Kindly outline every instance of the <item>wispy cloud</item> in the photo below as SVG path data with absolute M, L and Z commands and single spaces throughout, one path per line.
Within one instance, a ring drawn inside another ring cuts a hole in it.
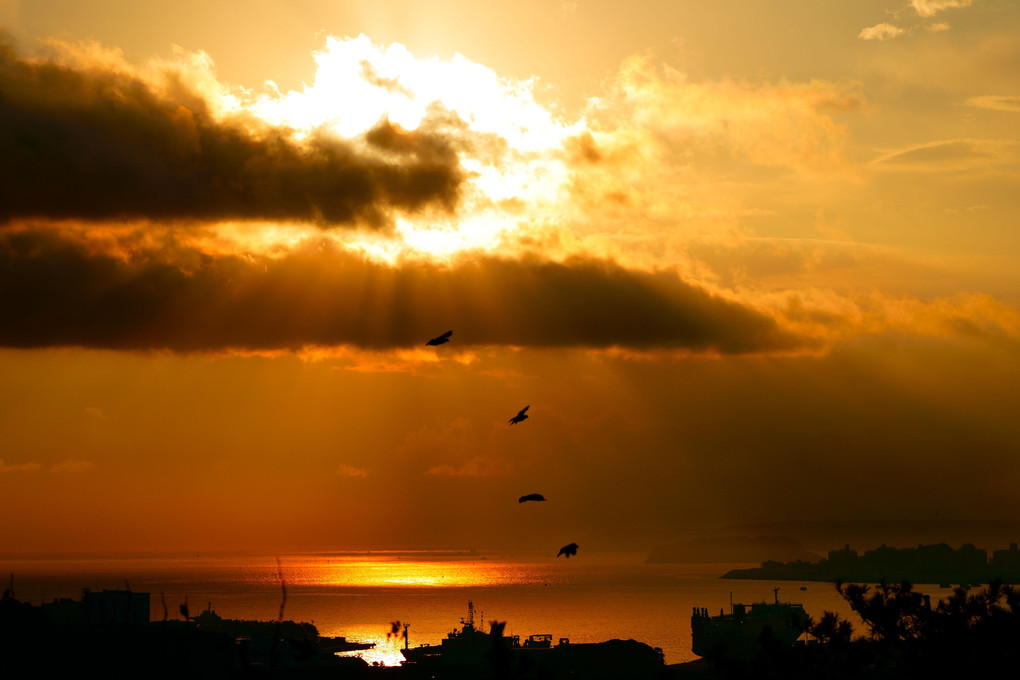
M 972 97 L 967 100 L 967 104 L 976 107 L 1000 111 L 1013 112 L 1020 112 L 1020 96 L 985 95 L 981 96 Z
M 889 23 L 882 23 L 862 29 L 859 34 L 858 37 L 864 40 L 886 40 L 895 38 L 905 33 L 905 30 Z
M 362 478 L 368 477 L 368 472 L 364 469 L 349 465 L 350 464 L 341 463 L 337 466 L 336 473 L 339 476 Z
M 33 472 L 39 471 L 42 467 L 41 463 L 35 462 L 17 463 L 9 464 L 5 463 L 4 459 L 0 459 L 0 473 Z
M 92 461 L 74 460 L 68 459 L 56 462 L 49 466 L 49 471 L 54 474 L 78 474 L 90 471 L 96 466 Z M 35 461 L 7 464 L 4 459 L 0 459 L 0 473 L 37 472 L 44 469 L 43 464 Z
M 964 138 L 931 142 L 885 152 L 869 164 L 876 170 L 922 172 L 966 171 L 1016 163 L 1020 158 L 1020 143 L 1011 140 L 979 139 Z
M 509 461 L 491 458 L 475 457 L 456 465 L 445 464 L 433 467 L 426 471 L 426 475 L 461 477 L 497 477 L 511 475 L 515 470 L 515 466 Z
M 559 0 L 557 7 L 552 16 L 555 19 L 564 19 L 572 17 L 577 14 L 580 6 L 579 0 Z
M 915 10 L 917 14 L 923 17 L 930 17 L 946 9 L 961 8 L 967 7 L 973 4 L 974 0 L 911 0 L 911 7 Z

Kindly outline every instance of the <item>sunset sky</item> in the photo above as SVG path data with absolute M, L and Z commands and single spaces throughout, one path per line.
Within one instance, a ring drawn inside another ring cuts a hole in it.
M 692 531 L 754 521 L 1020 517 L 1020 3 L 1012 0 L 677 0 L 656 2 L 412 0 L 0 0 L 0 545 L 4 551 L 437 548 L 551 551 L 573 541 L 585 549 L 649 548 Z M 427 339 L 453 329 L 450 343 L 426 348 Z M 534 491 L 549 501 L 519 505 L 517 497 Z M 529 420 L 507 424 L 527 404 Z

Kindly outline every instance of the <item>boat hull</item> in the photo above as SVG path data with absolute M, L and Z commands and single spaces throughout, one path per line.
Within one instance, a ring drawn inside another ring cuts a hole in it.
M 754 658 L 768 645 L 791 646 L 808 627 L 810 619 L 800 604 L 787 603 L 763 604 L 752 604 L 749 608 L 742 605 L 734 605 L 733 613 L 710 617 L 705 610 L 695 610 L 691 620 L 692 638 L 692 652 L 704 658 L 716 658 L 723 656 L 737 658 Z

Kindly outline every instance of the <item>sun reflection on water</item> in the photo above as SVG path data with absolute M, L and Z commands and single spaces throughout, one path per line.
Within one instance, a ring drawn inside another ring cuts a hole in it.
M 411 617 L 410 645 L 437 644 L 463 614 L 461 609 L 472 597 L 485 593 L 487 602 L 508 587 L 518 592 L 550 591 L 577 578 L 572 566 L 548 557 L 541 559 L 476 554 L 462 551 L 440 552 L 436 551 L 402 552 L 329 553 L 281 555 L 282 575 L 289 595 L 288 614 L 300 618 L 299 607 L 305 607 L 316 616 L 306 615 L 325 636 L 345 636 L 348 640 L 375 643 L 372 649 L 348 652 L 343 656 L 358 656 L 370 664 L 399 665 L 403 660 L 401 650 L 406 642 L 401 638 L 387 637 L 390 621 Z M 280 574 L 274 560 L 265 559 L 248 579 L 265 587 L 279 587 Z M 442 615 L 437 615 L 436 603 L 441 603 Z M 532 617 L 518 617 L 521 625 Z M 499 609 L 509 611 L 505 603 Z M 480 612 L 479 621 L 486 621 Z
M 361 658 L 369 664 L 379 664 L 387 666 L 395 666 L 400 665 L 404 658 L 400 651 L 403 646 L 403 642 L 392 638 L 388 640 L 383 636 L 378 636 L 378 626 L 369 630 L 361 631 L 355 627 L 348 631 L 349 639 L 376 643 L 374 648 L 353 652 L 342 653 L 341 656 L 356 656 Z
M 519 584 L 535 582 L 537 576 L 526 569 L 515 570 L 504 561 L 490 563 L 483 558 L 473 559 L 461 556 L 438 556 L 418 557 L 412 554 L 372 554 L 325 557 L 313 561 L 290 565 L 290 580 L 297 585 L 332 587 L 405 587 L 448 588 Z
M 289 585 L 319 589 L 454 589 L 543 583 L 550 580 L 550 574 L 525 563 L 500 559 L 490 561 L 485 557 L 462 553 L 374 553 L 319 555 L 312 558 L 284 559 L 284 573 Z M 360 657 L 370 664 L 398 665 L 404 660 L 400 650 L 405 645 L 402 639 L 386 636 L 379 625 L 354 621 L 345 623 L 342 630 L 323 630 L 323 634 L 341 634 L 352 640 L 375 643 L 375 648 L 342 654 Z

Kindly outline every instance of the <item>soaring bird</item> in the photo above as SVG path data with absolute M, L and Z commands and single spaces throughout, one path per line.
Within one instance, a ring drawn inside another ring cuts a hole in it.
M 452 334 L 452 330 L 449 330 L 441 335 L 431 339 L 426 343 L 426 346 L 437 346 L 449 342 L 450 337 Z
M 532 493 L 519 497 L 519 503 L 523 503 L 527 501 L 544 501 L 546 500 L 542 494 L 536 493 Z
M 508 421 L 510 425 L 516 424 L 522 422 L 529 417 L 525 412 L 530 408 L 530 404 L 519 411 L 517 415 L 513 417 Z
M 579 547 L 576 543 L 570 543 L 559 550 L 557 557 L 561 555 L 565 555 L 568 559 L 572 555 L 576 555 Z

